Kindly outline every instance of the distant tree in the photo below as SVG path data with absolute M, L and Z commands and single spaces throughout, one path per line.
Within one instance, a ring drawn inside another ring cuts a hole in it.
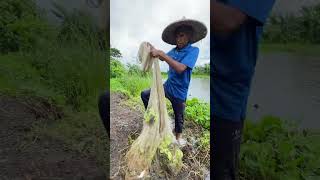
M 110 48 L 110 56 L 113 58 L 117 58 L 115 59 L 122 58 L 122 54 L 121 54 L 120 50 L 119 50 L 115 48 Z
M 208 63 L 206 64 L 205 64 L 201 66 L 196 66 L 193 71 L 194 74 L 210 74 L 210 64 Z

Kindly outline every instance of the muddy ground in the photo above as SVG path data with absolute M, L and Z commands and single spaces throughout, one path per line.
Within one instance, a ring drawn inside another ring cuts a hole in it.
M 54 119 L 44 117 L 36 113 L 33 104 L 27 104 L 17 98 L 9 97 L 0 95 L 0 180 L 18 179 L 35 180 L 39 179 L 44 180 L 68 180 L 79 179 L 106 180 L 106 175 L 104 171 L 98 167 L 97 163 L 91 158 L 85 157 L 78 153 L 72 150 L 64 143 L 47 137 L 38 137 L 32 133 L 32 126 L 36 123 L 43 123 L 48 124 L 53 123 Z M 44 112 L 51 112 L 48 110 Z

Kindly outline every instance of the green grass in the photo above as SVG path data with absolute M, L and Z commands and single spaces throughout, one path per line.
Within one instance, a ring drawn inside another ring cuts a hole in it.
M 283 52 L 287 53 L 291 53 L 299 55 L 310 56 L 319 56 L 320 54 L 320 45 L 315 44 L 311 44 L 293 43 L 282 44 L 272 43 L 262 43 L 259 48 L 259 50 L 263 53 L 269 53 L 278 52 L 282 53 Z
M 120 78 L 112 78 L 110 81 L 111 84 L 110 85 L 111 91 L 119 91 L 124 93 L 132 97 L 136 97 L 140 96 L 141 91 L 145 90 L 151 87 L 151 78 L 149 77 L 142 77 L 134 75 L 125 75 L 124 77 Z

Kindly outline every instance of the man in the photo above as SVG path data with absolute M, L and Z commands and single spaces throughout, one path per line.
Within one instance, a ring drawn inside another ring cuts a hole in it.
M 238 179 L 238 174 L 239 154 L 243 124 L 246 114 L 246 106 L 257 57 L 258 42 L 262 32 L 262 28 L 265 23 L 274 3 L 274 0 L 254 0 L 250 1 L 236 0 L 215 0 L 211 2 L 212 17 L 211 22 L 213 32 L 211 50 L 211 56 L 213 59 L 211 63 L 211 120 L 213 148 L 212 146 L 213 155 L 211 161 L 213 164 L 213 171 L 212 173 L 213 179 Z
M 174 133 L 176 137 L 177 143 L 181 146 L 185 145 L 186 141 L 182 139 L 182 132 L 184 120 L 185 103 L 187 96 L 192 70 L 195 65 L 200 50 L 196 47 L 190 45 L 204 38 L 207 33 L 207 29 L 205 25 L 201 22 L 184 18 L 171 24 L 166 27 L 162 34 L 163 41 L 172 45 L 176 45 L 177 46 L 166 54 L 163 51 L 156 49 L 150 44 L 151 48 L 151 56 L 156 57 L 165 62 L 169 65 L 168 78 L 164 84 L 165 95 L 170 101 L 172 105 L 174 113 L 175 119 L 175 124 Z M 144 104 L 145 108 L 147 108 L 150 95 L 150 89 L 141 92 L 141 97 Z

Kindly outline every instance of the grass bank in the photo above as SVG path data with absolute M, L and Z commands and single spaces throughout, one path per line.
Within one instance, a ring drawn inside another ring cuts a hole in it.
M 319 56 L 320 54 L 320 46 L 319 44 L 315 44 L 295 43 L 262 43 L 259 47 L 260 52 L 265 53 L 288 53 L 305 56 Z

